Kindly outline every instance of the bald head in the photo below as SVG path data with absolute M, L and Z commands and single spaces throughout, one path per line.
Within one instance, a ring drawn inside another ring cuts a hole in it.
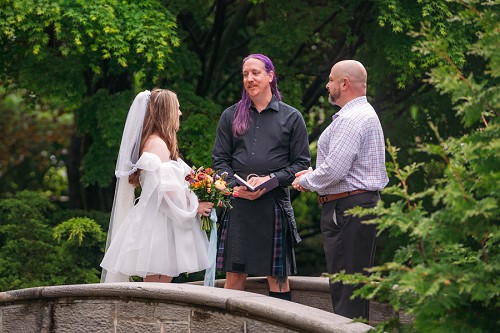
M 335 64 L 332 69 L 332 73 L 339 78 L 345 77 L 349 79 L 353 87 L 352 88 L 356 90 L 362 90 L 364 96 L 366 93 L 367 73 L 363 65 L 359 62 L 355 60 L 344 60 Z
M 342 107 L 344 104 L 355 98 L 366 95 L 367 79 L 367 73 L 364 67 L 360 62 L 353 60 L 344 60 L 337 63 L 332 67 L 328 83 L 326 87 L 330 92 L 329 101 L 332 103 Z

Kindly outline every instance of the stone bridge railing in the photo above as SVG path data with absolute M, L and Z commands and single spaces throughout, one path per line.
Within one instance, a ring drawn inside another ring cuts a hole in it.
M 332 302 L 331 299 L 328 278 L 324 277 L 291 276 L 289 279 L 292 292 L 292 301 L 301 304 L 323 310 L 329 312 L 333 312 Z M 395 316 L 394 312 L 390 306 L 371 301 L 370 308 L 370 324 L 375 324 Z M 249 292 L 268 295 L 268 286 L 266 278 L 262 277 L 247 278 L 245 290 Z M 411 318 L 406 314 L 401 311 L 398 315 L 401 322 L 406 323 L 410 322 Z M 215 286 L 221 288 L 224 286 L 225 280 L 216 280 Z M 196 284 L 201 284 L 201 282 L 193 282 Z
M 34 332 L 61 333 L 125 332 L 129 333 L 138 332 L 150 333 L 179 332 L 193 333 L 202 332 L 319 332 L 354 333 L 365 332 L 372 327 L 361 323 L 352 323 L 350 319 L 332 313 L 328 294 L 321 290 L 328 287 L 328 281 L 321 278 L 306 278 L 294 277 L 291 281 L 293 302 L 276 299 L 260 294 L 268 292 L 263 278 L 248 279 L 248 288 L 251 292 L 245 292 L 205 287 L 194 284 L 127 283 L 72 285 L 31 288 L 0 293 L 0 333 Z M 219 286 L 224 282 L 217 281 Z

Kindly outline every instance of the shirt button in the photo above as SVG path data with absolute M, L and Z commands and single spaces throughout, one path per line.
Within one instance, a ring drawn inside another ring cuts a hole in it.
M 250 154 L 255 155 L 255 153 L 253 152 Z

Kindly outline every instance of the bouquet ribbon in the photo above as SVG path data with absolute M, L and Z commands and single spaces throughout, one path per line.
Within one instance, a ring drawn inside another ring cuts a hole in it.
M 214 287 L 215 281 L 216 262 L 217 246 L 217 217 L 215 208 L 211 208 L 210 219 L 214 222 L 210 233 L 210 237 L 208 253 L 208 257 L 210 262 L 210 267 L 206 268 L 204 279 L 204 286 Z

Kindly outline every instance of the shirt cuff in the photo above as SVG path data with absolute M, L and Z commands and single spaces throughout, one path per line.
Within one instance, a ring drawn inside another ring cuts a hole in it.
M 308 174 L 306 174 L 299 178 L 299 185 L 305 189 L 310 190 L 309 186 L 308 186 L 309 184 L 306 178 Z
M 274 177 L 278 179 L 278 183 L 280 187 L 281 186 L 280 183 L 281 183 L 280 181 L 279 172 L 273 172 L 275 173 L 271 173 L 269 174 L 270 178 L 273 178 L 272 174 L 273 176 L 274 174 Z

